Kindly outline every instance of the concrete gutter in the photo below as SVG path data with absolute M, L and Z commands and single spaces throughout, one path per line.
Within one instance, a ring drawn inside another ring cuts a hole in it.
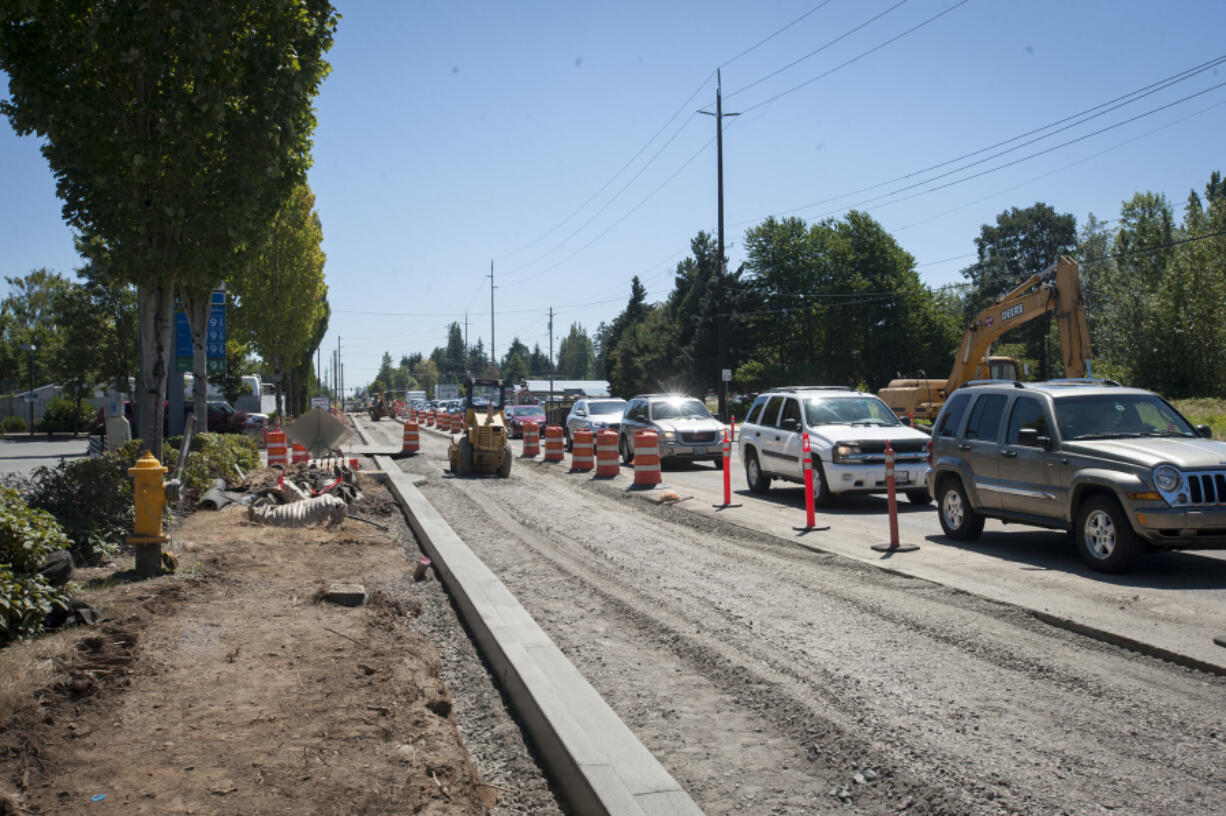
M 410 525 L 455 602 L 464 621 L 540 755 L 544 767 L 574 812 L 599 816 L 701 816 L 702 811 L 553 642 L 492 571 L 480 561 L 413 484 L 421 479 L 402 472 L 390 456 L 374 453 L 375 464 L 405 512 Z M 359 421 L 352 424 L 366 446 L 372 444 Z

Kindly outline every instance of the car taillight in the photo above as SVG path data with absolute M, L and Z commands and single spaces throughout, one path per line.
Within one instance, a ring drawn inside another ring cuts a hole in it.
M 926 460 L 929 467 L 933 467 L 932 442 L 930 438 L 925 444 L 926 454 Z

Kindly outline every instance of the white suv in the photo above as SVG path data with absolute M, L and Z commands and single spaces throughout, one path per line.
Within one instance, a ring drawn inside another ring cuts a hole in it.
M 751 491 L 765 494 L 774 478 L 803 483 L 803 434 L 808 433 L 810 439 L 815 503 L 827 506 L 837 495 L 847 493 L 882 493 L 887 491 L 884 458 L 885 443 L 888 439 L 895 453 L 895 484 L 915 504 L 928 504 L 926 447 L 930 437 L 898 420 L 887 405 L 874 395 L 844 387 L 824 386 L 798 386 L 771 389 L 755 398 L 739 435 L 739 453 Z

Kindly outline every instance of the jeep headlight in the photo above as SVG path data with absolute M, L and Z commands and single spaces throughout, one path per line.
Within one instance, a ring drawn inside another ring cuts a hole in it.
M 675 432 L 668 430 L 662 430 L 660 434 L 661 440 L 667 442 L 673 442 L 675 439 Z
M 833 451 L 832 458 L 837 462 L 848 460 L 852 457 L 857 456 L 861 453 L 860 446 L 852 444 L 838 444 Z
M 1172 465 L 1164 464 L 1154 469 L 1153 476 L 1156 485 L 1165 492 L 1174 492 L 1180 485 L 1182 480 L 1180 471 Z

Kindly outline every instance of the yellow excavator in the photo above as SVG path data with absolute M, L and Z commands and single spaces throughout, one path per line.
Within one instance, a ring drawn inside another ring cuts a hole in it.
M 466 379 L 465 432 L 449 445 L 448 454 L 451 472 L 461 476 L 480 473 L 509 477 L 513 461 L 503 411 L 505 404 L 505 392 L 502 379 Z
M 932 421 L 936 418 L 947 396 L 962 384 L 975 379 L 1021 380 L 1017 362 L 1014 358 L 987 355 L 992 343 L 1004 334 L 1049 312 L 1053 312 L 1057 322 L 1066 377 L 1082 378 L 1088 375 L 1091 348 L 1077 261 L 1061 255 L 1054 265 L 1034 275 L 1010 292 L 1000 301 L 980 312 L 971 323 L 962 340 L 948 379 L 894 379 L 878 394 L 898 417 Z

